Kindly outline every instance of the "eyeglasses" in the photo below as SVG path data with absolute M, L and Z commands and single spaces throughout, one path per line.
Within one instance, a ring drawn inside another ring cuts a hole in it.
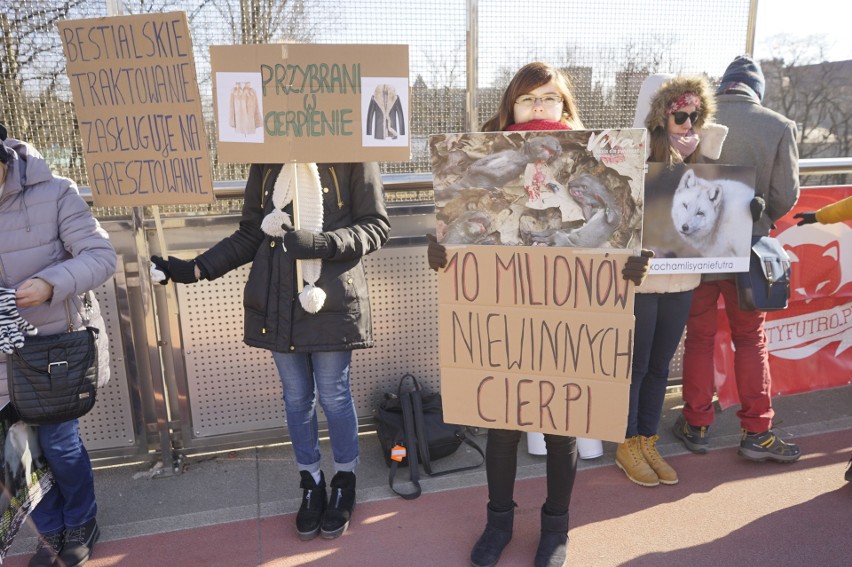
M 515 104 L 525 108 L 531 108 L 535 106 L 536 101 L 540 101 L 544 108 L 551 108 L 562 103 L 563 99 L 561 96 L 553 95 L 549 95 L 542 97 L 536 97 L 529 95 L 525 95 L 516 99 Z
M 695 124 L 700 114 L 699 111 L 694 111 L 691 113 L 687 113 L 682 111 L 678 111 L 673 113 L 675 124 L 683 125 L 689 117 L 691 124 Z

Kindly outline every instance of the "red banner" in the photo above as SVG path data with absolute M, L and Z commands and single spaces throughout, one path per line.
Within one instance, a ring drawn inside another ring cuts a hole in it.
M 852 221 L 823 225 L 818 223 L 799 227 L 793 217 L 796 212 L 813 211 L 852 195 L 852 186 L 804 189 L 794 210 L 778 221 L 772 236 L 778 238 L 791 257 L 791 297 L 788 309 L 768 313 L 765 327 L 769 350 L 773 397 L 845 385 L 852 381 L 852 272 Z M 721 408 L 739 404 L 735 381 L 726 377 L 734 377 L 733 352 L 728 322 L 720 300 L 718 339 L 716 343 L 716 384 Z

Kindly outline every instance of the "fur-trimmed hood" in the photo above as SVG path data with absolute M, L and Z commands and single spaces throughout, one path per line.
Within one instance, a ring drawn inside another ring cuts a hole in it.
M 650 109 L 645 119 L 645 126 L 650 130 L 657 128 L 665 128 L 667 119 L 666 111 L 670 103 L 686 92 L 694 92 L 701 100 L 700 115 L 693 128 L 700 129 L 707 123 L 712 121 L 716 108 L 714 92 L 708 80 L 702 76 L 676 76 L 664 82 L 655 92 L 646 94 L 651 97 Z
M 373 98 L 384 113 L 388 115 L 399 97 L 398 96 L 396 90 L 392 85 L 386 84 L 380 84 L 375 89 L 373 96 Z

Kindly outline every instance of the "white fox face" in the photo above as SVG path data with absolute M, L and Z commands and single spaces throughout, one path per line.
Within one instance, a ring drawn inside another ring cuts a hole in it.
M 722 188 L 720 184 L 711 182 L 696 176 L 692 170 L 687 170 L 681 179 L 673 197 L 672 211 L 672 220 L 677 231 L 688 241 L 699 244 L 709 238 L 715 229 L 720 212 L 722 198 Z

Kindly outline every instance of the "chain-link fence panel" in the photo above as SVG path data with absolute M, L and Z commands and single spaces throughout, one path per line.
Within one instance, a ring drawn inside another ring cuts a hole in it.
M 384 173 L 425 173 L 431 171 L 426 140 L 430 133 L 466 131 L 472 123 L 480 124 L 494 112 L 501 93 L 516 69 L 529 61 L 544 60 L 567 70 L 574 84 L 582 119 L 589 128 L 630 126 L 639 85 L 647 74 L 658 71 L 721 74 L 729 60 L 745 49 L 750 1 L 746 0 L 660 1 L 588 0 L 413 0 L 407 3 L 396 0 L 138 0 L 124 4 L 124 14 L 185 10 L 190 23 L 215 180 L 243 179 L 246 166 L 220 163 L 216 154 L 209 58 L 209 45 L 290 41 L 322 43 L 366 43 L 409 44 L 410 55 L 412 160 L 381 164 Z M 77 0 L 19 0 L 0 15 L 4 41 L 0 50 L 0 117 L 13 137 L 27 140 L 39 149 L 56 171 L 87 186 L 86 170 L 56 21 L 107 16 L 106 3 Z M 465 119 L 469 62 L 477 71 L 478 116 L 475 121 Z M 477 53 L 469 49 L 468 29 L 479 39 Z M 469 22 L 469 10 L 478 16 Z
M 582 121 L 587 128 L 632 127 L 639 86 L 649 74 L 660 72 L 683 73 L 705 73 L 712 77 L 719 77 L 733 57 L 745 51 L 750 2 L 741 0 L 698 1 L 686 3 L 668 0 L 649 1 L 598 0 L 594 1 L 528 0 L 512 2 L 490 0 L 479 3 L 479 118 L 481 123 L 495 112 L 502 92 L 517 69 L 530 61 L 545 61 L 566 71 L 571 80 Z

